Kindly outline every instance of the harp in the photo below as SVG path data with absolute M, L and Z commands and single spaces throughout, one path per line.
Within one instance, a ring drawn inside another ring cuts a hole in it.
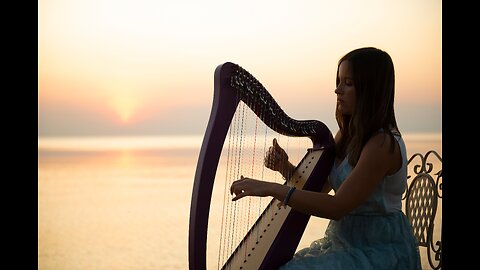
M 289 117 L 281 108 L 259 81 L 252 75 L 237 64 L 227 62 L 215 68 L 214 81 L 214 97 L 210 116 L 200 151 L 195 176 L 191 201 L 190 211 L 188 249 L 189 269 L 202 270 L 207 268 L 207 234 L 212 193 L 222 149 L 233 118 L 240 104 L 251 110 L 269 129 L 289 137 L 305 137 L 311 146 L 305 149 L 306 153 L 296 167 L 292 177 L 283 184 L 288 185 L 294 185 L 299 189 L 318 191 L 322 189 L 334 161 L 334 142 L 332 134 L 323 122 L 315 120 L 296 120 Z M 223 261 L 217 265 L 222 269 L 275 269 L 287 262 L 294 254 L 304 232 L 310 216 L 294 210 L 289 207 L 283 208 L 277 206 L 278 200 L 272 198 L 253 224 L 234 246 L 231 251 Z

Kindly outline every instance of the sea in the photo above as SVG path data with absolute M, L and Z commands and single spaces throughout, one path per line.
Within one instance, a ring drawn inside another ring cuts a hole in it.
M 113 270 L 188 269 L 188 243 L 190 206 L 195 172 L 203 135 L 164 135 L 160 136 L 70 137 L 38 137 L 38 269 L 45 270 Z M 408 133 L 403 135 L 409 156 L 419 153 L 424 154 L 431 150 L 442 156 L 442 133 Z M 308 247 L 311 242 L 322 237 L 330 220 L 312 216 L 297 249 Z M 434 241 L 440 240 L 442 211 L 440 199 L 434 226 Z M 421 248 L 422 266 L 428 269 L 428 261 L 425 248 Z M 435 169 L 441 168 L 441 161 L 432 154 L 430 158 Z M 207 269 L 218 269 L 217 261 L 209 259 Z

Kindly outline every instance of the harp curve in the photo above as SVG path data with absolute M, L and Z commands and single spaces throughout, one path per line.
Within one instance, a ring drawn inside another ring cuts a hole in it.
M 266 125 L 280 134 L 297 137 L 308 137 L 312 140 L 313 148 L 308 151 L 321 150 L 320 158 L 310 170 L 307 177 L 301 185 L 302 189 L 320 191 L 332 166 L 334 157 L 334 141 L 331 133 L 325 124 L 317 120 L 296 120 L 289 117 L 280 107 L 270 94 L 257 79 L 237 64 L 227 62 L 216 67 L 214 77 L 214 96 L 210 115 L 200 151 L 196 169 L 191 201 L 190 212 L 188 249 L 189 269 L 202 270 L 206 269 L 206 244 L 209 213 L 214 180 L 223 145 L 233 116 L 240 101 L 244 102 Z M 268 245 L 265 258 L 258 269 L 274 269 L 283 264 L 292 257 L 308 222 L 309 216 L 296 211 L 292 210 L 285 214 L 285 219 L 278 229 L 277 234 Z M 242 247 L 238 246 L 236 252 Z M 227 263 L 233 260 L 229 259 Z

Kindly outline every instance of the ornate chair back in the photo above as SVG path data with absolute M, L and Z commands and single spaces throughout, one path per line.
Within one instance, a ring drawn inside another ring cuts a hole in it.
M 414 234 L 418 242 L 419 247 L 424 247 L 425 249 L 420 251 L 421 256 L 427 256 L 429 265 L 433 269 L 441 269 L 442 265 L 442 260 L 441 253 L 442 249 L 441 236 L 441 214 L 440 217 L 440 228 L 440 239 L 434 242 L 435 222 L 439 202 L 442 198 L 442 158 L 436 151 L 432 150 L 423 155 L 420 153 L 416 153 L 409 158 L 408 165 L 407 188 L 403 198 L 405 200 L 404 209 L 406 215 L 412 226 Z M 429 157 L 436 160 L 429 161 Z

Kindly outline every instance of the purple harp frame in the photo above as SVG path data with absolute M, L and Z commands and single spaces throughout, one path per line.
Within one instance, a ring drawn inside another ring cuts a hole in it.
M 314 149 L 323 149 L 323 153 L 321 158 L 305 183 L 303 189 L 315 191 L 321 190 L 333 164 L 334 156 L 334 141 L 331 133 L 325 124 L 316 120 L 295 120 L 287 116 L 260 82 L 240 66 L 229 61 L 216 67 L 214 78 L 214 97 L 210 116 L 202 144 L 196 169 L 190 208 L 189 233 L 188 247 L 189 269 L 202 270 L 206 269 L 206 251 L 208 222 L 211 199 L 217 168 L 226 135 L 238 104 L 242 101 L 270 128 L 283 135 L 295 137 L 309 137 L 312 141 Z M 310 216 L 292 209 L 262 263 L 261 269 L 276 269 L 291 259 L 302 236 Z

